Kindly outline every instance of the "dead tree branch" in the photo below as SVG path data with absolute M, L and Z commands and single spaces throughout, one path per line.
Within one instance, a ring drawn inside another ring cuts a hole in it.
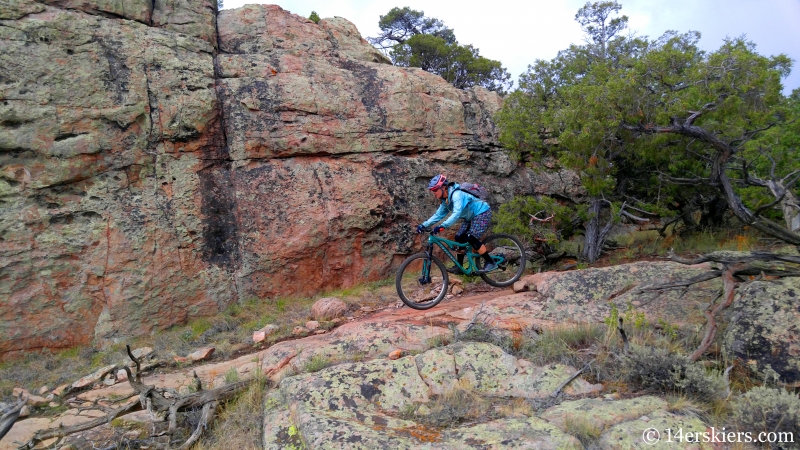
M 706 262 L 714 262 L 726 265 L 732 265 L 743 264 L 757 261 L 772 262 L 776 261 L 800 264 L 800 257 L 796 256 L 763 252 L 752 252 L 746 255 L 733 255 L 723 252 L 716 252 L 699 256 L 693 259 L 685 259 L 674 255 L 670 255 L 670 260 L 683 264 L 690 265 L 700 264 Z
M 590 367 L 594 360 L 588 362 L 585 366 L 577 371 L 573 374 L 566 380 L 560 384 L 556 390 L 550 395 L 553 398 L 557 397 L 564 387 L 565 387 L 585 371 Z
M 0 440 L 6 435 L 18 418 L 22 409 L 27 402 L 28 396 L 24 394 L 22 394 L 15 405 L 10 406 L 1 411 L 0 412 Z
M 647 291 L 665 290 L 688 287 L 695 284 L 714 279 L 722 275 L 722 271 L 714 270 L 698 275 L 687 280 L 683 280 L 674 282 L 654 285 L 646 285 L 639 288 L 636 292 L 638 295 Z
M 709 348 L 715 337 L 717 329 L 716 317 L 722 310 L 727 308 L 733 303 L 735 291 L 735 283 L 732 270 L 726 270 L 723 275 L 723 301 L 710 311 L 704 311 L 707 318 L 707 327 L 705 336 L 700 345 L 689 357 L 691 361 L 697 361 L 705 352 Z
M 117 417 L 136 411 L 140 410 L 140 404 L 134 401 L 117 409 L 105 416 L 83 423 L 68 427 L 58 427 L 37 431 L 35 435 L 27 443 L 20 447 L 20 449 L 33 449 L 40 442 L 54 438 L 62 438 L 66 436 L 91 429 L 105 424 L 109 424 Z
M 630 346 L 628 338 L 623 326 L 623 319 L 622 317 L 618 317 L 618 330 L 622 339 L 623 343 L 623 351 L 626 355 L 629 352 Z
M 168 434 L 173 434 L 177 428 L 177 413 L 182 412 L 202 409 L 201 420 L 194 432 L 179 449 L 185 449 L 194 444 L 208 427 L 212 420 L 217 407 L 221 403 L 233 397 L 248 386 L 252 380 L 246 380 L 226 385 L 210 390 L 199 390 L 202 386 L 198 376 L 194 374 L 195 384 L 199 391 L 185 395 L 181 395 L 172 389 L 160 388 L 144 384 L 141 380 L 140 370 L 141 366 L 139 361 L 132 353 L 129 346 L 126 346 L 127 354 L 136 365 L 137 375 L 132 374 L 131 370 L 127 365 L 122 367 L 127 375 L 129 384 L 134 389 L 134 395 L 138 396 L 138 401 L 133 401 L 97 419 L 70 427 L 57 427 L 37 432 L 31 440 L 19 448 L 24 449 L 32 449 L 39 443 L 50 438 L 61 438 L 109 423 L 117 417 L 136 411 L 144 409 L 150 412 L 151 416 L 155 421 L 157 416 L 165 417 L 169 424 Z

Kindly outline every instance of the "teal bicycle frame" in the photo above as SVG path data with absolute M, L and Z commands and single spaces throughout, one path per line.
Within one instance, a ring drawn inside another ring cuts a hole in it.
M 481 272 L 475 264 L 474 257 L 483 257 L 473 251 L 470 243 L 460 243 L 440 237 L 431 233 L 428 239 L 428 246 L 426 250 L 429 259 L 425 261 L 423 269 L 424 277 L 430 278 L 430 259 L 433 255 L 434 246 L 440 248 L 443 252 L 457 267 L 461 267 L 462 272 L 466 275 L 471 276 L 480 274 Z M 450 251 L 457 251 L 457 249 L 464 249 L 465 253 L 465 257 L 468 261 L 468 267 L 464 268 L 458 261 L 456 257 Z M 490 256 L 498 267 L 504 262 L 504 256 L 496 255 L 498 256 Z

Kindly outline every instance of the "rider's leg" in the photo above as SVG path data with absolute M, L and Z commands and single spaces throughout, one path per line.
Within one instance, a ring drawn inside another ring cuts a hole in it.
M 457 264 L 451 267 L 447 268 L 447 271 L 454 274 L 459 274 L 463 273 L 463 267 L 464 257 L 465 253 L 457 248 L 456 255 Z M 462 224 L 455 236 L 455 241 L 459 243 L 467 243 L 467 232 L 469 229 L 469 222 Z
M 470 233 L 467 237 L 467 242 L 469 242 L 473 248 L 477 253 L 483 257 L 487 264 L 493 262 L 487 250 L 486 246 L 482 243 L 480 239 L 477 238 Z
M 468 233 L 468 241 L 476 252 L 483 257 L 487 265 L 493 263 L 485 245 L 484 246 L 480 239 L 488 230 L 492 216 L 492 211 L 490 210 L 474 217 L 470 224 L 470 227 Z
M 468 243 L 468 232 L 467 234 L 468 229 L 465 224 L 461 226 L 466 229 L 462 230 L 461 228 L 459 231 L 455 236 L 454 240 L 459 243 Z M 465 254 L 463 250 L 459 249 L 456 254 L 457 259 L 459 264 L 463 267 L 463 265 Z

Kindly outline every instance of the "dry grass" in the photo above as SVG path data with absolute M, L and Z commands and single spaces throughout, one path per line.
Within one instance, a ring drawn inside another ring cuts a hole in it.
M 575 437 L 587 448 L 592 448 L 594 443 L 599 439 L 603 431 L 600 427 L 593 423 L 590 419 L 580 416 L 567 415 L 564 420 L 564 431 L 569 434 Z
M 645 257 L 662 256 L 672 250 L 678 254 L 700 254 L 723 250 L 740 251 L 749 251 L 760 247 L 759 235 L 757 231 L 749 227 L 735 224 L 726 228 L 715 230 L 701 230 L 690 233 L 683 233 L 673 225 L 669 226 L 665 232 L 666 236 L 660 236 L 657 230 L 642 231 L 633 233 L 616 238 L 616 244 L 624 247 L 624 249 L 612 252 L 606 258 L 609 264 L 619 264 Z
M 205 435 L 192 449 L 196 450 L 258 450 L 262 449 L 262 432 L 264 413 L 264 399 L 267 389 L 266 379 L 260 378 L 254 381 L 249 388 L 227 403 L 218 414 L 211 431 Z
M 667 410 L 678 415 L 691 416 L 704 420 L 708 417 L 709 405 L 700 404 L 690 397 L 683 395 L 668 395 L 666 398 L 668 405 Z
M 500 416 L 508 418 L 515 418 L 530 417 L 535 415 L 536 411 L 531 402 L 524 398 L 515 398 L 503 404 L 497 405 L 495 409 Z
M 415 404 L 409 404 L 406 409 L 401 412 L 401 417 L 411 420 L 427 427 L 440 428 L 448 428 L 472 421 L 480 421 L 484 418 L 495 416 L 489 412 L 492 408 L 491 402 L 475 391 L 467 379 L 460 379 L 455 387 L 445 394 L 437 396 L 427 403 Z
M 122 347 L 115 346 L 104 352 L 99 352 L 89 347 L 78 347 L 58 352 L 52 352 L 48 350 L 30 353 L 19 359 L 4 362 L 0 364 L 0 400 L 10 400 L 13 387 L 24 387 L 32 393 L 38 394 L 39 388 L 45 386 L 52 389 L 64 384 L 73 382 L 81 377 L 90 373 L 102 366 L 113 364 L 121 364 L 127 360 Z

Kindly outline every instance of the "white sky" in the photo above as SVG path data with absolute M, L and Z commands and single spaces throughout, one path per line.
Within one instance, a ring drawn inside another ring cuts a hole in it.
M 321 18 L 339 16 L 354 23 L 364 37 L 378 35 L 378 19 L 394 7 L 409 7 L 441 20 L 454 31 L 459 43 L 472 45 L 479 49 L 482 56 L 500 61 L 515 81 L 537 59 L 551 59 L 572 43 L 581 44 L 584 36 L 573 16 L 586 0 L 337 0 L 224 0 L 224 10 L 255 3 L 277 4 L 292 13 L 308 17 L 313 9 Z M 717 50 L 725 37 L 737 37 L 743 34 L 757 45 L 757 51 L 763 55 L 786 54 L 795 61 L 792 75 L 783 80 L 786 94 L 800 87 L 800 0 L 618 0 L 622 7 L 621 14 L 629 16 L 629 29 L 641 36 L 659 37 L 666 30 L 686 31 L 694 30 L 702 33 L 700 44 L 705 50 Z

